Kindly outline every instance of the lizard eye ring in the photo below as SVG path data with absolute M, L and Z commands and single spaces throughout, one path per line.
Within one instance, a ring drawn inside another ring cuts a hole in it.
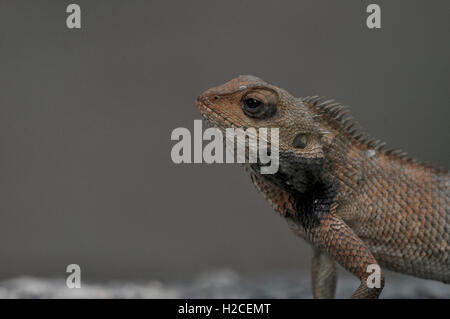
M 257 91 L 253 91 L 249 93 L 242 98 L 242 108 L 244 113 L 248 116 L 254 118 L 259 118 L 268 117 L 274 114 L 276 110 L 277 99 L 273 92 L 266 90 L 259 90 Z

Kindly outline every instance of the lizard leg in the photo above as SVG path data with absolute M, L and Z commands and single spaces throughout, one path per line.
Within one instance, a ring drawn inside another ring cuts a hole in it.
M 378 298 L 384 285 L 384 276 L 380 271 L 379 284 L 371 289 L 368 284 L 368 279 L 371 274 L 368 270 L 368 265 L 378 265 L 372 254 L 365 244 L 343 220 L 334 214 L 333 210 L 322 217 L 318 226 L 307 231 L 308 236 L 313 243 L 326 250 L 330 256 L 347 270 L 352 273 L 360 279 L 361 283 L 359 287 L 352 296 L 352 298 Z
M 336 265 L 334 261 L 324 250 L 315 247 L 314 251 L 314 255 L 312 259 L 312 278 L 313 294 L 314 298 L 323 299 L 330 299 L 335 297 L 336 286 L 337 276 Z

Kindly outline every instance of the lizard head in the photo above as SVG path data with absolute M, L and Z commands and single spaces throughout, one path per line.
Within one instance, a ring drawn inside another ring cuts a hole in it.
M 301 176 L 297 170 L 311 177 L 318 174 L 313 174 L 309 168 L 310 164 L 315 167 L 315 172 L 317 173 L 317 164 L 322 163 L 323 155 L 321 134 L 314 120 L 314 116 L 309 108 L 299 100 L 284 90 L 265 82 L 257 77 L 247 75 L 238 77 L 222 85 L 207 90 L 197 98 L 197 107 L 204 118 L 213 126 L 224 132 L 226 128 L 253 128 L 257 130 L 261 128 L 278 128 L 279 132 L 280 172 L 277 176 L 273 177 L 278 180 L 284 179 L 284 175 L 289 176 L 293 175 L 292 170 L 296 170 L 296 175 Z M 297 181 L 301 184 L 306 182 L 306 175 L 303 181 Z M 294 182 L 288 180 L 288 184 Z M 284 183 L 285 180 L 279 182 Z
M 312 113 L 303 103 L 284 90 L 269 84 L 254 76 L 246 75 L 236 78 L 222 85 L 207 90 L 197 98 L 197 107 L 204 118 L 214 126 L 222 130 L 229 127 L 260 128 L 278 128 L 280 136 L 280 151 L 292 152 L 307 158 L 315 158 L 323 156 L 321 148 L 320 131 L 317 127 Z

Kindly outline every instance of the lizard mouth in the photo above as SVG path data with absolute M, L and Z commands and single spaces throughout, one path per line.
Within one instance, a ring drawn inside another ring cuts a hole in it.
M 226 132 L 226 128 L 241 129 L 247 132 L 249 127 L 242 125 L 236 125 L 225 117 L 227 116 L 218 112 L 213 108 L 219 107 L 207 99 L 206 101 L 198 99 L 196 104 L 203 118 L 203 122 L 206 126 L 211 127 L 218 129 L 222 132 L 225 142 L 228 138 Z M 272 144 L 270 139 L 265 138 L 265 143 L 268 150 L 271 150 Z M 256 130 L 256 134 L 255 138 L 259 141 L 258 128 L 253 128 Z M 246 164 L 249 159 L 249 155 L 247 151 L 245 151 Z M 237 143 L 233 140 L 234 147 L 236 152 Z M 247 150 L 247 141 L 245 147 Z
M 219 113 L 214 110 L 215 105 L 209 101 L 201 100 L 199 96 L 196 103 L 198 109 L 203 118 L 207 123 L 211 127 L 215 127 L 219 129 L 224 132 L 226 128 L 240 128 L 247 129 L 247 126 L 236 126 L 233 122 L 229 121 L 226 117 Z

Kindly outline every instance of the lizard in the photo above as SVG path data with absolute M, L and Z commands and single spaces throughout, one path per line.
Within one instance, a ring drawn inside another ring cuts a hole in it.
M 348 113 L 348 106 L 317 96 L 296 98 L 286 91 L 251 75 L 237 77 L 222 85 L 207 90 L 197 97 L 196 105 L 206 123 L 225 133 L 226 128 L 279 128 L 279 170 L 274 174 L 260 174 L 261 163 L 243 164 L 250 175 L 252 182 L 279 215 L 283 217 L 294 232 L 313 246 L 312 273 L 313 298 L 335 298 L 337 276 L 336 263 L 357 277 L 361 283 L 350 298 L 378 298 L 385 284 L 383 268 L 422 278 L 450 283 L 450 180 L 448 170 L 413 159 L 400 150 L 386 149 L 384 142 L 367 137 Z M 378 285 L 368 285 L 373 265 L 379 269 Z

